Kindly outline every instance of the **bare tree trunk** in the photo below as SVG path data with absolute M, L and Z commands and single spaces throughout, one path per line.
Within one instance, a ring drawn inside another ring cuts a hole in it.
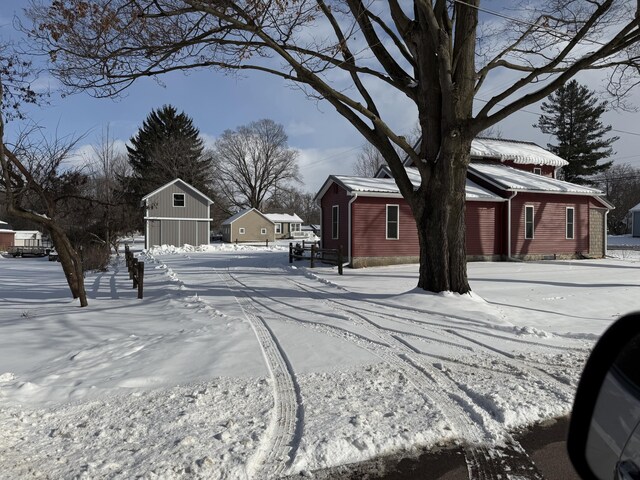
M 412 204 L 412 209 L 417 227 L 420 250 L 420 263 L 418 287 L 432 292 L 451 291 L 463 294 L 470 291 L 466 270 L 465 202 L 466 168 L 469 162 L 469 151 L 462 141 L 443 145 L 440 160 L 433 165 L 431 179 L 427 187 L 416 192 Z M 440 204 L 443 208 L 428 208 Z
M 80 300 L 80 306 L 84 307 L 88 305 L 84 283 L 84 277 L 81 260 L 79 255 L 72 246 L 67 236 L 59 227 L 54 225 L 47 227 L 50 233 L 55 247 L 58 253 L 66 278 L 74 299 L 76 298 Z

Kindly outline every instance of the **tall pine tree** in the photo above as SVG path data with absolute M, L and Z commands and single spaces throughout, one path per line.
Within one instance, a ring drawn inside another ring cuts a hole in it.
M 569 162 L 562 170 L 564 180 L 575 183 L 584 184 L 590 183 L 589 177 L 607 170 L 612 165 L 612 161 L 602 163 L 598 162 L 611 156 L 613 152 L 611 145 L 618 137 L 603 138 L 611 130 L 611 126 L 604 126 L 600 120 L 601 115 L 607 110 L 607 101 L 598 102 L 595 93 L 576 81 L 572 80 L 552 94 L 543 102 L 541 107 L 544 113 L 539 119 L 536 126 L 545 134 L 550 134 L 556 137 L 558 143 L 546 145 L 551 151 Z
M 204 193 L 209 193 L 212 175 L 212 158 L 204 153 L 204 144 L 197 128 L 193 126 L 192 119 L 184 113 L 179 113 L 172 105 L 166 105 L 159 109 L 152 110 L 135 136 L 130 139 L 131 146 L 127 146 L 129 162 L 133 170 L 133 183 L 136 196 L 141 197 L 170 181 L 180 178 Z

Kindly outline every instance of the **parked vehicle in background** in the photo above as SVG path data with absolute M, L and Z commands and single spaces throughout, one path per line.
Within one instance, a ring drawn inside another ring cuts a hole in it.
M 7 253 L 15 258 L 16 257 L 34 256 L 43 257 L 49 253 L 50 249 L 43 246 L 8 246 Z
M 55 249 L 51 249 L 48 254 L 48 260 L 51 261 L 58 261 L 59 263 L 60 259 L 58 253 Z

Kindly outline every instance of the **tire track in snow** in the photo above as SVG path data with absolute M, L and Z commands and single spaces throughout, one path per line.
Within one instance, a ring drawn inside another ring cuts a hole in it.
M 261 348 L 273 382 L 274 410 L 270 425 L 260 447 L 246 467 L 251 478 L 275 478 L 284 475 L 293 462 L 302 436 L 304 423 L 304 408 L 299 386 L 296 380 L 294 370 L 276 337 L 250 299 L 241 289 L 241 295 L 233 295 L 253 329 Z M 239 284 L 229 272 L 215 271 L 231 291 L 235 292 L 231 283 Z
M 542 475 L 521 445 L 509 434 L 504 435 L 503 444 L 495 444 L 495 433 L 503 430 L 485 409 L 479 408 L 473 398 L 453 380 L 431 365 L 425 363 L 415 355 L 414 350 L 359 312 L 346 308 L 334 300 L 330 301 L 320 294 L 293 280 L 286 279 L 299 290 L 310 295 L 335 310 L 341 310 L 349 316 L 353 322 L 362 326 L 381 341 L 376 353 L 380 357 L 405 374 L 411 383 L 436 406 L 467 442 L 464 451 L 470 479 L 479 480 L 496 480 L 504 477 L 517 479 L 544 480 Z M 448 392 L 441 395 L 441 391 Z
M 287 470 L 293 462 L 303 433 L 304 421 L 304 409 L 301 393 L 292 366 L 276 337 L 256 308 L 252 304 L 251 299 L 240 289 L 240 295 L 236 295 L 232 284 L 239 284 L 230 273 L 228 269 L 224 272 L 210 266 L 213 272 L 217 274 L 233 294 L 235 299 L 252 328 L 260 346 L 264 359 L 272 380 L 274 403 L 274 412 L 264 437 L 257 451 L 248 462 L 246 467 L 249 477 L 258 479 L 277 478 L 286 474 Z M 180 286 L 185 285 L 176 272 L 166 264 L 147 254 L 150 259 L 159 264 L 170 278 Z M 209 304 L 205 299 L 199 296 L 199 302 Z M 184 259 L 191 260 L 189 256 L 183 254 Z
M 381 359 L 403 374 L 411 385 L 415 388 L 432 407 L 439 409 L 450 424 L 458 427 L 457 433 L 469 443 L 464 448 L 470 478 L 481 480 L 495 480 L 501 478 L 512 478 L 542 480 L 542 476 L 522 447 L 510 436 L 506 434 L 502 444 L 496 446 L 493 432 L 502 430 L 485 410 L 478 407 L 472 398 L 452 380 L 431 365 L 424 364 L 407 345 L 393 336 L 358 312 L 342 307 L 336 307 L 334 298 L 330 301 L 320 294 L 284 276 L 286 281 L 302 292 L 335 310 L 342 312 L 342 316 L 366 329 L 376 340 L 351 333 L 357 340 L 358 345 Z M 328 333 L 344 337 L 336 328 L 326 324 L 314 323 L 314 327 L 318 327 Z M 236 278 L 236 281 L 256 295 L 272 301 L 268 296 Z M 444 342 L 467 352 L 474 349 L 453 342 Z M 265 308 L 265 304 L 254 298 L 253 301 Z M 312 322 L 302 321 L 297 323 L 303 325 Z M 441 394 L 440 390 L 456 393 Z
M 369 318 L 362 316 L 363 319 L 381 329 L 389 332 L 395 338 L 416 353 L 423 355 L 433 356 L 421 351 L 405 340 L 408 337 L 415 337 L 426 342 L 445 344 L 452 347 L 469 351 L 477 351 L 478 348 L 491 357 L 497 357 L 500 362 L 514 371 L 527 374 L 535 378 L 547 380 L 545 384 L 559 397 L 568 402 L 572 401 L 574 392 L 572 387 L 561 379 L 536 366 L 531 366 L 523 361 L 517 359 L 516 356 L 496 347 L 487 344 L 479 340 L 460 333 L 448 327 L 442 326 L 435 327 L 439 330 L 437 334 L 451 339 L 450 341 L 432 338 L 422 335 L 381 326 L 374 322 Z M 369 312 L 370 314 L 387 321 L 387 317 L 377 312 Z M 362 315 L 359 310 L 355 311 L 352 306 L 344 309 L 356 315 Z M 460 343 L 460 339 L 474 346 L 474 348 Z M 334 302 L 337 304 L 346 307 L 343 302 Z M 425 329 L 433 334 L 433 330 Z M 444 360 L 450 362 L 452 360 Z
M 413 337 L 429 342 L 443 344 L 462 350 L 473 351 L 479 348 L 484 352 L 494 358 L 496 357 L 505 365 L 516 371 L 546 380 L 546 384 L 554 393 L 571 404 L 574 394 L 574 389 L 563 375 L 559 377 L 549 373 L 541 367 L 532 366 L 521 360 L 514 355 L 466 334 L 462 334 L 458 330 L 510 342 L 514 342 L 555 350 L 570 350 L 584 352 L 584 348 L 551 345 L 520 338 L 516 340 L 507 336 L 460 326 L 453 330 L 450 324 L 446 323 L 449 318 L 441 314 L 430 314 L 443 317 L 443 324 L 436 321 L 423 321 L 397 315 L 393 312 L 381 313 L 380 308 L 387 310 L 388 307 L 361 300 L 353 300 L 359 303 L 357 307 L 348 304 L 346 300 L 331 299 L 331 304 L 340 306 L 342 310 L 358 315 L 362 315 L 363 311 L 370 315 L 374 316 L 386 321 L 395 321 L 401 323 L 410 323 L 430 333 L 435 333 L 451 340 L 433 338 L 428 336 L 382 326 L 374 322 L 369 317 L 361 316 L 368 322 L 372 323 L 378 328 L 391 332 L 393 336 L 415 352 L 420 354 L 434 356 L 418 350 L 403 339 Z M 378 310 L 362 310 L 362 304 L 366 304 Z M 320 289 L 304 286 L 317 291 L 320 296 L 327 294 Z M 463 344 L 459 341 L 462 340 L 473 347 Z

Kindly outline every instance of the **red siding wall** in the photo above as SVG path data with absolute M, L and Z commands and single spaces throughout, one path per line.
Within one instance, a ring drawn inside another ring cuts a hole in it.
M 348 243 L 348 204 L 352 197 L 347 196 L 347 192 L 342 188 L 334 183 L 329 188 L 321 200 L 322 215 L 321 234 L 322 248 L 336 249 L 342 246 L 344 255 L 348 255 L 347 241 Z M 332 206 L 339 205 L 339 220 L 338 239 L 332 239 Z
M 416 225 L 409 207 L 405 200 L 400 198 L 385 198 L 359 197 L 352 205 L 352 256 L 357 257 L 386 257 L 419 255 L 419 249 Z M 386 204 L 393 205 L 399 205 L 399 239 L 386 239 Z
M 504 250 L 503 245 L 505 236 L 503 233 L 503 225 L 501 221 L 504 207 L 504 202 L 466 202 L 466 243 L 467 255 L 476 256 L 481 256 L 502 255 Z
M 0 232 L 0 250 L 4 250 L 8 247 L 14 245 L 15 236 L 15 232 Z
M 544 194 L 532 194 L 520 193 L 512 201 L 512 255 L 573 254 L 577 252 L 589 252 L 589 198 L 580 196 Z M 534 209 L 534 239 L 525 239 L 525 205 L 532 205 Z M 574 207 L 574 239 L 566 239 L 566 207 Z

